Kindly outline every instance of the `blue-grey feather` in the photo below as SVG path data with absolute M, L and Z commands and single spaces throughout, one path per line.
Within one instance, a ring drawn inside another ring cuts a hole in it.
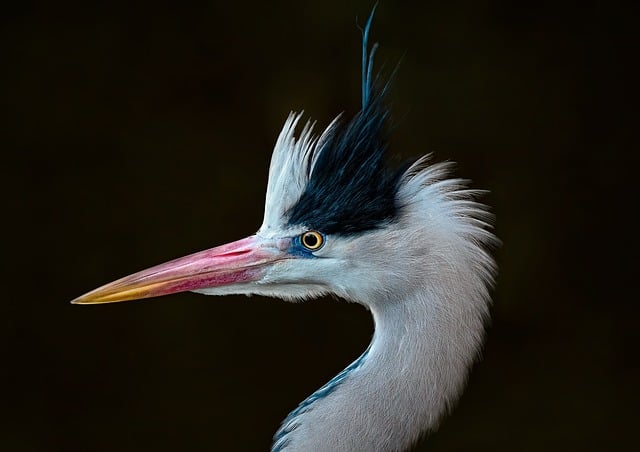
M 296 409 L 291 412 L 283 422 L 281 427 L 274 436 L 274 443 L 272 447 L 272 452 L 279 452 L 287 445 L 288 441 L 287 435 L 296 429 L 298 425 L 295 421 L 297 417 L 313 408 L 313 403 L 329 395 L 354 371 L 362 366 L 369 352 L 371 344 L 361 356 L 352 363 L 327 383 L 298 405 Z
M 364 30 L 362 30 L 363 37 L 362 42 L 362 107 L 364 110 L 367 106 L 371 92 L 371 77 L 375 52 L 379 44 L 375 43 L 370 53 L 368 50 L 368 40 L 370 29 L 377 4 L 376 3 L 373 7 L 366 24 Z

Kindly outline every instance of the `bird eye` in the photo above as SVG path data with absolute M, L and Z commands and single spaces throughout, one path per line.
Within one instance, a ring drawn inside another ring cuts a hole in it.
M 301 241 L 304 247 L 312 251 L 318 250 L 324 243 L 324 238 L 322 234 L 316 231 L 309 231 L 301 234 Z

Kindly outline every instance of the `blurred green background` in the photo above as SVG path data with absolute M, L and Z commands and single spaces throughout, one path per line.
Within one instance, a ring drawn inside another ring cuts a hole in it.
M 276 300 L 182 294 L 150 301 L 98 306 L 71 306 L 67 301 L 105 282 L 166 260 L 248 235 L 260 226 L 270 151 L 288 111 L 303 109 L 323 127 L 340 112 L 354 113 L 359 106 L 360 35 L 354 18 L 367 16 L 372 2 L 318 2 L 203 2 L 175 5 L 164 2 L 94 4 L 90 2 L 18 2 L 3 7 L 1 32 L 3 108 L 2 140 L 5 244 L 0 338 L 2 391 L 0 449 L 6 451 L 267 450 L 280 421 L 302 400 L 363 352 L 372 334 L 372 321 L 362 307 L 333 300 L 291 304 Z M 473 186 L 490 190 L 485 200 L 497 215 L 499 277 L 483 358 L 473 369 L 466 392 L 442 427 L 415 448 L 432 451 L 469 450 L 625 450 L 638 420 L 637 295 L 629 290 L 638 270 L 631 250 L 636 232 L 628 217 L 638 203 L 625 198 L 637 177 L 627 88 L 623 81 L 637 56 L 630 39 L 639 11 L 631 2 L 383 1 L 378 8 L 371 36 L 381 44 L 377 62 L 388 73 L 402 60 L 390 97 L 395 124 L 392 149 L 399 158 L 434 152 L 436 160 L 458 161 L 457 176 L 473 179 Z

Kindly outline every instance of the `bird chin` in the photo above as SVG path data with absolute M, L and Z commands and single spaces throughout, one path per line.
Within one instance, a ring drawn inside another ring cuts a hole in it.
M 329 289 L 321 285 L 283 284 L 238 284 L 231 286 L 227 286 L 197 289 L 191 292 L 207 295 L 241 295 L 250 296 L 254 295 L 280 299 L 291 302 L 297 302 L 304 301 L 328 295 L 331 293 Z

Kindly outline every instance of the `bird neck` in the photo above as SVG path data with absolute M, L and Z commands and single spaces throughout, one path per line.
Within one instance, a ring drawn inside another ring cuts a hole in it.
M 482 334 L 484 309 L 477 309 L 478 301 L 469 299 L 453 290 L 443 290 L 439 293 L 424 288 L 406 300 L 388 300 L 369 304 L 374 318 L 375 330 L 373 339 L 366 352 L 332 380 L 313 394 L 288 416 L 275 436 L 274 451 L 332 450 L 369 451 L 402 450 L 411 445 L 423 433 L 433 428 L 462 388 L 468 368 L 476 354 Z

